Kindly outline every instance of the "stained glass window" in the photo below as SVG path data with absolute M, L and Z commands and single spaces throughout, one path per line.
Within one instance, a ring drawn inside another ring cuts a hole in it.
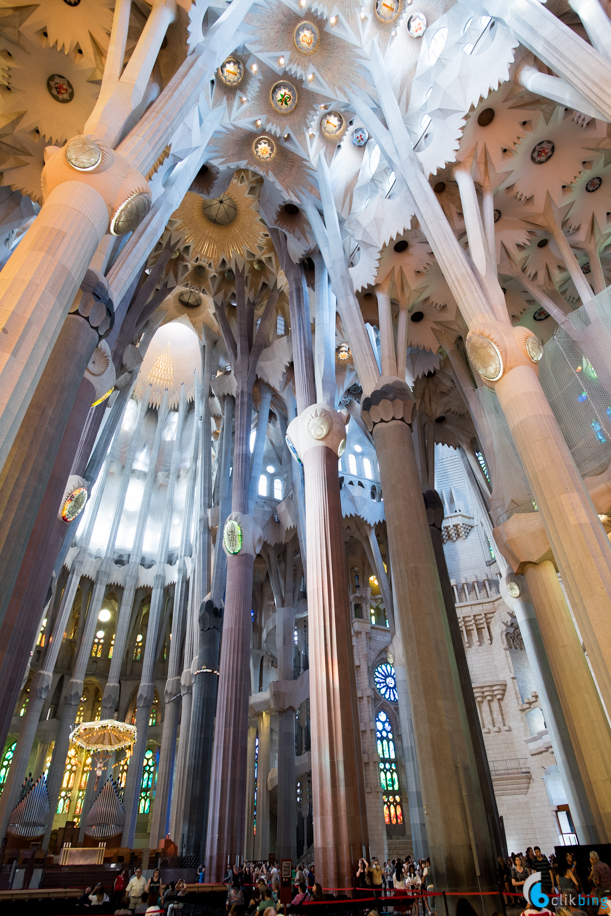
M 389 702 L 396 703 L 398 699 L 398 695 L 396 687 L 396 673 L 393 665 L 387 662 L 377 666 L 374 672 L 374 680 L 375 686 L 379 693 Z
M 488 468 L 484 456 L 482 452 L 476 449 L 475 453 L 477 460 L 488 483 L 491 484 L 491 481 Z
M 403 824 L 403 818 L 401 800 L 399 793 L 400 787 L 397 768 L 394 737 L 390 721 L 386 712 L 381 709 L 376 718 L 376 735 L 378 755 L 380 759 L 379 766 L 380 783 L 383 793 L 383 803 L 385 823 L 390 826 L 398 826 Z
M 47 618 L 44 618 L 42 622 L 41 629 L 37 641 L 36 645 L 40 647 L 44 647 L 46 639 L 45 631 L 47 624 Z
M 149 717 L 149 726 L 151 727 L 156 725 L 158 720 L 158 711 L 159 697 L 155 694 Z
M 81 697 L 81 701 L 77 711 L 76 720 L 75 718 L 76 724 L 80 724 L 84 721 L 85 707 L 85 703 L 87 699 L 86 693 Z
M 139 814 L 147 814 L 150 812 L 151 804 L 154 794 L 155 770 L 155 755 L 152 749 L 148 748 L 145 753 L 140 791 L 138 811 Z
M 0 767 L 0 793 L 1 793 L 7 778 L 10 766 L 14 755 L 17 741 L 14 741 L 8 745 L 4 753 Z
M 104 644 L 105 631 L 99 629 L 96 633 L 92 647 L 91 656 L 93 658 L 101 658 Z
M 115 639 L 115 634 L 113 634 L 110 645 L 108 655 L 108 659 L 112 659 L 113 655 Z
M 142 656 L 143 642 L 143 638 L 142 634 L 137 634 L 136 641 L 133 654 L 133 660 L 140 660 Z
M 125 788 L 126 779 L 127 775 L 127 771 L 130 757 L 126 757 L 121 761 L 119 769 L 119 773 L 118 784 L 122 790 Z

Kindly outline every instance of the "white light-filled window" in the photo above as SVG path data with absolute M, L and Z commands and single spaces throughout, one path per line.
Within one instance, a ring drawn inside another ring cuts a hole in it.
M 372 474 L 372 468 L 370 460 L 368 458 L 364 458 L 363 461 L 364 472 L 367 479 L 372 479 L 373 475 Z
M 281 315 L 277 315 L 276 330 L 277 336 L 283 336 L 285 333 L 285 318 Z
M 355 443 L 354 448 L 355 452 L 359 453 L 362 451 L 362 447 L 360 445 L 356 444 Z
M 357 465 L 356 458 L 353 453 L 348 456 L 349 470 L 350 474 L 357 476 Z
M 282 500 L 283 496 L 283 483 L 282 479 L 276 478 L 274 480 L 274 499 L 278 500 Z
M 261 496 L 266 497 L 268 492 L 268 479 L 266 475 L 262 474 L 260 476 L 258 490 L 258 495 Z
M 252 453 L 254 449 L 256 436 L 256 429 L 255 429 L 251 431 L 250 438 L 250 452 Z
M 430 42 L 428 54 L 429 62 L 432 66 L 436 62 L 442 51 L 446 43 L 448 31 L 447 27 L 444 27 L 437 30 L 433 36 Z

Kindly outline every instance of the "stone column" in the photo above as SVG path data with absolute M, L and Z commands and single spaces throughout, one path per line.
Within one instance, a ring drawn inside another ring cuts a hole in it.
M 605 842 L 611 837 L 611 731 L 562 591 L 553 563 L 547 559 L 537 563 L 525 563 L 523 570 L 533 601 L 554 680 L 565 716 L 594 820 L 594 824 L 600 841 Z M 592 826 L 586 823 L 586 830 Z
M 277 821 L 277 859 L 287 858 L 296 861 L 296 777 L 295 754 L 295 720 L 296 710 L 292 705 L 278 711 L 278 746 Z M 295 609 L 291 607 L 280 607 L 276 613 L 276 633 L 278 657 L 278 681 L 293 681 L 293 657 Z M 293 558 L 292 551 L 287 551 L 290 555 L 291 567 Z M 293 598 L 285 593 L 285 600 Z
M 181 700 L 181 716 L 174 788 L 170 816 L 170 832 L 177 842 L 180 854 L 183 854 L 185 848 L 184 813 L 187 776 L 187 762 L 189 749 L 192 707 L 192 673 L 191 668 L 194 655 L 194 635 L 195 631 L 193 594 L 194 578 L 192 574 L 189 583 L 189 594 L 187 618 L 187 630 L 185 640 L 183 663 L 183 669 L 180 680 Z
M 257 829 L 254 844 L 254 854 L 255 860 L 267 860 L 270 852 L 270 803 L 268 785 L 268 778 L 270 767 L 270 742 L 271 720 L 269 712 L 262 712 L 259 717 L 258 738 L 257 797 L 257 807 L 256 811 Z
M 55 666 L 65 630 L 67 626 L 81 578 L 81 564 L 75 559 L 65 588 L 60 611 L 47 646 L 41 669 L 35 674 L 30 687 L 30 697 L 20 729 L 17 744 L 9 772 L 0 797 L 0 836 L 5 837 L 9 816 L 19 800 L 19 796 L 43 707 L 50 690 Z M 81 611 L 85 614 L 86 608 Z M 11 711 L 15 708 L 13 703 Z
M 47 787 L 51 812 L 55 812 L 69 746 L 70 734 L 74 725 L 83 690 L 85 676 L 98 623 L 98 616 L 106 593 L 110 567 L 110 559 L 106 558 L 99 567 L 72 677 L 64 693 L 64 706 L 57 731 L 53 755 L 47 779 Z M 43 841 L 43 846 L 48 846 L 52 827 L 52 816 Z
M 29 231 L 3 268 L 0 283 L 0 324 L 5 332 L 0 365 L 0 468 L 4 465 L 50 354 L 97 246 L 111 225 L 115 235 L 134 229 L 150 204 L 150 194 L 146 180 L 116 152 L 92 141 L 75 138 L 61 149 L 48 148 L 42 179 L 44 204 Z M 142 192 L 142 209 L 119 220 L 122 205 L 137 192 Z M 97 157 L 98 163 L 92 170 L 88 170 Z
M 112 718 L 119 701 L 120 689 L 120 675 L 124 659 L 138 581 L 142 548 L 156 475 L 156 465 L 168 411 L 168 393 L 166 389 L 157 416 L 157 423 L 150 456 L 150 460 L 138 513 L 138 518 L 125 579 L 121 601 L 118 613 L 115 634 L 115 644 L 107 681 L 102 700 L 102 718 Z M 107 556 L 112 556 L 122 516 L 125 497 L 131 478 L 131 473 L 148 405 L 148 388 L 140 402 L 138 420 L 129 446 L 121 482 L 121 486 L 107 550 Z M 149 611 L 149 631 L 151 619 Z
M 545 648 L 541 631 L 524 576 L 510 573 L 501 582 L 501 593 L 506 604 L 514 611 L 537 691 L 562 781 L 567 797 L 579 841 L 587 843 L 600 842 L 568 727 Z
M 62 439 L 69 423 L 76 421 L 72 414 L 87 365 L 100 340 L 100 330 L 109 331 L 113 313 L 106 281 L 93 271 L 89 271 L 75 309 L 66 319 L 0 473 L 0 576 L 3 586 L 0 602 L 0 623 L 4 617 L 47 486 L 51 478 Z M 94 384 L 88 379 L 87 389 L 78 400 L 80 426 L 84 425 L 87 413 L 95 396 Z M 60 508 L 60 501 L 70 472 L 71 456 L 68 463 L 64 454 L 65 469 L 62 482 L 55 481 L 55 515 Z M 36 607 L 34 617 L 41 609 Z
M 436 888 L 496 890 L 495 866 L 490 835 L 479 784 L 472 767 L 473 755 L 451 635 L 425 509 L 411 435 L 407 423 L 411 418 L 411 395 L 404 381 L 381 378 L 380 388 L 362 402 L 363 419 L 373 435 L 379 462 L 385 509 L 396 609 L 402 635 L 429 849 L 435 870 Z
M 197 460 L 199 449 L 199 429 L 195 418 L 199 415 L 196 403 L 194 414 L 193 438 L 188 476 L 180 550 L 177 562 L 177 575 L 172 622 L 172 636 L 165 692 L 165 709 L 159 762 L 150 836 L 150 844 L 158 844 L 166 835 L 169 829 L 170 808 L 176 749 L 176 738 L 181 706 L 181 684 L 180 669 L 185 643 L 185 633 L 187 621 L 187 590 L 185 557 L 191 548 L 191 533 L 195 492 Z
M 237 338 L 233 337 L 224 309 L 217 304 L 216 312 L 228 351 L 232 356 L 237 385 L 234 453 L 232 487 L 232 511 L 223 533 L 224 547 L 227 553 L 227 577 L 216 718 L 212 761 L 210 803 L 208 823 L 207 855 L 211 880 L 219 880 L 224 875 L 227 865 L 243 857 L 248 715 L 250 679 L 249 672 L 253 570 L 254 560 L 262 544 L 262 533 L 249 514 L 250 450 L 249 446 L 252 411 L 252 392 L 258 359 L 266 340 L 278 297 L 277 287 L 270 292 L 253 344 L 253 312 L 247 306 L 243 272 L 236 268 Z M 233 537 L 226 545 L 224 534 L 233 530 Z
M 472 762 L 474 781 L 478 781 L 496 857 L 507 854 L 499 820 L 499 815 L 487 755 L 473 691 L 463 638 L 456 613 L 454 597 L 444 553 L 441 527 L 444 515 L 444 509 L 440 496 L 433 487 L 423 486 L 424 501 L 429 525 L 429 530 L 437 564 L 454 656 L 458 673 L 467 726 L 467 749 L 473 752 Z M 434 481 L 434 467 L 429 466 L 429 475 Z
M 254 849 L 255 845 L 254 818 L 255 768 L 255 755 L 257 731 L 256 724 L 250 724 L 248 731 L 247 761 L 246 803 L 245 818 L 245 848 L 244 855 L 245 861 L 251 861 L 255 860 Z M 250 720 L 254 723 L 257 720 Z
M 355 678 L 338 471 L 338 453 L 345 440 L 345 420 L 338 412 L 324 405 L 311 405 L 288 426 L 287 437 L 291 450 L 298 453 L 305 471 L 310 691 L 312 730 L 312 796 L 316 876 L 324 887 L 343 888 L 352 887 L 359 857 L 367 853 L 368 839 Z
M 155 695 L 154 670 L 157 657 L 158 633 L 165 597 L 165 568 L 173 513 L 174 495 L 180 456 L 180 449 L 186 409 L 184 385 L 181 389 L 175 445 L 173 450 L 168 485 L 166 493 L 163 520 L 149 613 L 141 677 L 136 706 L 137 741 L 133 749 L 128 769 L 124 795 L 124 805 L 126 817 L 122 841 L 124 846 L 132 847 L 135 834 L 140 783 L 147 740 L 150 711 Z M 157 430 L 153 446 L 149 473 L 155 480 L 155 470 L 161 437 L 167 418 L 167 391 L 159 412 Z M 145 511 L 142 538 L 135 537 L 136 556 L 132 551 L 130 561 L 135 555 L 139 561 L 150 504 L 145 488 L 143 506 Z

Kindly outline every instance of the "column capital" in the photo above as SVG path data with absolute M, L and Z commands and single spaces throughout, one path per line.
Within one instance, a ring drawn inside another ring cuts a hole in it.
M 69 310 L 69 314 L 77 315 L 87 321 L 91 328 L 96 331 L 100 339 L 108 335 L 114 323 L 115 312 L 109 285 L 105 277 L 97 270 L 90 268 L 86 272 L 85 276 Z M 104 347 L 100 345 L 94 352 L 87 367 L 87 373 L 92 376 L 91 380 L 95 386 L 95 378 L 107 372 L 110 366 L 114 369 L 108 344 Z
M 305 454 L 311 449 L 320 447 L 329 448 L 340 458 L 344 450 L 346 435 L 345 428 L 348 417 L 347 411 L 340 412 L 327 405 L 321 404 L 314 404 L 303 410 L 301 414 L 290 422 L 286 435 L 286 441 L 291 454 L 302 464 Z
M 49 146 L 44 150 L 45 164 L 42 174 L 42 194 L 45 204 L 52 192 L 65 183 L 78 183 L 87 185 L 100 195 L 108 210 L 108 230 L 113 235 L 124 235 L 135 230 L 150 210 L 152 203 L 152 197 L 147 180 L 117 152 L 101 141 L 88 136 L 75 136 L 63 147 Z
M 379 386 L 367 397 L 363 399 L 361 409 L 362 419 L 371 433 L 380 422 L 387 422 L 398 420 L 410 425 L 415 404 L 412 393 L 405 381 L 393 376 L 382 376 L 379 380 Z

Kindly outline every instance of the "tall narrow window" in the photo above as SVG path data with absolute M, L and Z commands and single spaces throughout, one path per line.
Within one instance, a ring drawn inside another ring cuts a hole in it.
M 395 760 L 395 747 L 393 731 L 388 715 L 381 709 L 376 718 L 376 734 L 377 748 L 379 759 L 379 773 L 381 786 L 383 793 L 383 802 L 385 823 L 390 826 L 403 825 L 403 817 L 400 794 L 398 794 L 400 789 L 397 768 Z
M 482 452 L 477 450 L 476 449 L 475 453 L 477 460 L 488 483 L 491 484 L 491 481 L 486 461 Z
M 285 320 L 282 315 L 278 315 L 277 318 L 276 328 L 277 336 L 283 336 L 285 333 Z
M 369 459 L 365 457 L 363 461 L 364 472 L 367 479 L 372 479 L 373 477 L 372 472 L 372 468 L 371 463 Z
M 118 785 L 122 791 L 125 787 L 128 767 L 130 758 L 126 756 L 121 762 L 119 768 Z
M 74 815 L 75 823 L 78 824 L 82 813 L 83 805 L 89 777 L 91 771 L 92 761 L 91 756 L 88 756 L 85 760 L 81 774 L 81 776 L 77 793 Z
M 155 766 L 155 756 L 152 749 L 148 748 L 145 753 L 139 799 L 138 814 L 149 814 L 151 807 L 151 803 L 154 796 Z
M 274 481 L 274 499 L 278 500 L 278 501 L 282 500 L 283 496 L 283 483 L 282 479 L 276 478 Z
M 0 764 L 0 793 L 1 793 L 7 778 L 10 767 L 15 751 L 17 742 L 15 741 L 8 745 L 5 751 Z
M 105 631 L 100 629 L 96 632 L 94 640 L 92 647 L 91 656 L 93 658 L 101 658 L 103 650 L 104 643 Z
M 115 639 L 115 634 L 113 634 L 110 645 L 108 655 L 108 659 L 112 659 L 113 655 Z
M 136 638 L 133 655 L 133 660 L 141 660 L 143 647 L 143 638 L 142 634 L 138 634 Z
M 158 713 L 159 697 L 155 694 L 149 717 L 149 727 L 155 726 L 158 721 Z
M 59 796 L 56 812 L 58 814 L 67 814 L 69 810 L 76 774 L 78 767 L 78 757 L 75 749 L 71 748 L 68 753 Z
M 40 647 L 44 647 L 46 642 L 46 636 L 45 631 L 47 624 L 47 618 L 44 618 L 42 622 L 41 629 L 37 641 L 36 645 Z
M 258 495 L 263 497 L 267 497 L 268 489 L 268 480 L 266 475 L 262 474 L 260 476 L 258 490 Z
M 76 724 L 81 724 L 84 720 L 85 709 L 85 705 L 87 698 L 85 694 L 81 696 L 81 701 L 78 708 L 76 718 Z
M 356 476 L 357 474 L 357 465 L 356 458 L 354 454 L 350 454 L 348 457 L 349 467 L 349 471 L 351 475 Z

